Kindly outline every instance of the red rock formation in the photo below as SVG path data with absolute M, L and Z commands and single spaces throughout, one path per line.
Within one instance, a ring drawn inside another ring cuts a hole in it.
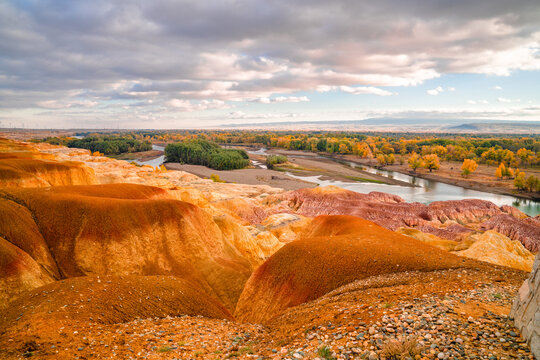
M 476 229 L 479 224 L 495 216 L 507 213 L 519 223 L 530 224 L 536 220 L 530 219 L 519 220 L 521 212 L 505 207 L 500 208 L 488 201 L 473 199 L 454 201 L 439 201 L 426 205 L 419 203 L 406 203 L 401 198 L 382 193 L 376 193 L 362 194 L 334 187 L 326 188 L 303 189 L 269 197 L 267 202 L 270 206 L 270 212 L 289 211 L 312 217 L 320 215 L 354 215 L 374 222 L 381 226 L 392 230 L 396 230 L 401 227 L 410 227 L 451 240 L 459 240 L 465 235 Z M 525 239 L 528 235 L 524 234 L 518 235 L 518 232 L 508 231 L 504 234 L 515 240 Z M 526 227 L 520 227 L 524 232 Z
M 22 293 L 26 291 L 46 284 L 55 281 L 40 265 L 25 252 L 0 236 L 0 309 L 4 309 L 8 303 L 12 301 Z
M 237 219 L 241 221 L 244 225 L 251 224 L 258 224 L 262 221 L 267 217 L 267 213 L 262 207 L 255 205 L 251 202 L 245 199 L 239 198 L 229 199 L 217 201 L 212 203 L 213 206 L 227 213 Z
M 412 238 L 385 229 L 371 222 L 352 216 L 318 216 L 302 235 L 300 239 L 287 244 L 272 256 L 252 274 L 239 300 L 235 313 L 237 319 L 248 322 L 264 322 L 287 308 L 315 299 L 330 291 L 353 281 L 377 275 L 410 271 L 427 271 L 477 265 L 477 263 L 461 258 Z
M 482 223 L 481 228 L 484 230 L 494 230 L 514 240 L 519 240 L 525 247 L 528 251 L 537 252 L 540 248 L 540 227 L 533 218 L 524 220 L 521 221 L 510 215 L 506 214 L 502 214 L 493 217 L 486 222 Z
M 234 243 L 242 244 L 246 239 L 235 239 L 235 234 L 228 231 L 224 233 L 210 214 L 194 205 L 169 198 L 166 190 L 141 185 L 115 184 L 111 185 L 79 186 L 27 189 L 5 189 L 0 192 L 0 196 L 11 201 L 9 206 L 15 207 L 14 202 L 25 208 L 20 214 L 30 214 L 34 224 L 30 223 L 29 231 L 38 227 L 42 237 L 32 233 L 32 237 L 25 240 L 23 230 L 17 235 L 10 224 L 11 213 L 0 212 L 0 234 L 9 232 L 12 241 L 33 254 L 40 253 L 44 243 L 58 267 L 59 274 L 65 278 L 86 275 L 173 275 L 188 279 L 200 285 L 202 289 L 220 299 L 229 309 L 233 309 L 237 299 L 253 268 Z M 34 259 L 44 265 L 48 264 L 45 254 Z M 25 222 L 30 222 L 28 215 L 16 229 L 26 228 Z

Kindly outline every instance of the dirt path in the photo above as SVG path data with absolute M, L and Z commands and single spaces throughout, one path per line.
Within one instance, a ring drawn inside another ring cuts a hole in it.
M 303 188 L 309 188 L 316 187 L 316 184 L 300 180 L 287 176 L 281 172 L 272 170 L 251 168 L 223 171 L 211 169 L 207 167 L 199 165 L 184 165 L 177 163 L 166 163 L 165 168 L 172 170 L 179 170 L 188 172 L 203 178 L 208 178 L 213 174 L 218 175 L 221 180 L 231 183 L 239 183 L 253 185 L 267 185 L 288 190 L 295 190 Z

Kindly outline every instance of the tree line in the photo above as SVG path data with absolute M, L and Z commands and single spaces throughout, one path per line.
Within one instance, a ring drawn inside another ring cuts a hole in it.
M 108 136 L 100 135 L 96 135 L 92 136 L 88 136 L 81 139 L 76 139 L 68 137 L 61 137 L 63 138 L 53 137 L 45 138 L 44 141 L 55 145 L 63 145 L 72 148 L 81 148 L 90 150 L 92 153 L 97 152 L 107 155 L 118 155 L 124 153 L 130 153 L 135 152 L 148 151 L 152 149 L 152 143 L 148 140 L 138 140 L 131 137 Z
M 247 154 L 244 150 L 232 149 L 223 149 L 216 143 L 201 139 L 194 139 L 186 141 L 168 144 L 165 149 L 166 162 L 177 162 L 182 164 L 203 165 L 218 170 L 227 170 L 240 169 L 249 165 L 249 158 Z

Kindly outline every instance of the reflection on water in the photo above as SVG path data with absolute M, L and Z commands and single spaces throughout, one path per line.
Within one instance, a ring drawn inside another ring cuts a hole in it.
M 157 158 L 145 161 L 134 160 L 132 161 L 140 165 L 149 165 L 153 167 L 158 167 L 164 163 L 165 159 L 165 155 L 163 155 Z M 164 151 L 164 147 L 156 145 L 152 145 L 152 150 L 155 150 Z
M 252 164 L 256 167 L 258 168 L 267 169 L 267 166 L 264 164 L 256 160 L 251 160 Z
M 321 186 L 333 185 L 350 190 L 362 193 L 367 193 L 373 191 L 379 191 L 398 195 L 408 202 L 418 202 L 426 204 L 436 201 L 472 199 L 478 199 L 487 200 L 492 202 L 499 206 L 506 205 L 510 205 L 515 207 L 527 214 L 533 216 L 540 214 L 540 202 L 525 199 L 521 199 L 510 195 L 502 195 L 467 189 L 458 186 L 447 184 L 433 180 L 429 180 L 392 171 L 381 170 L 361 165 L 346 161 L 341 161 L 330 159 L 351 167 L 360 169 L 367 172 L 409 183 L 416 186 L 412 187 L 372 183 L 353 183 L 329 180 L 322 180 L 320 176 L 299 176 L 287 173 L 291 177 L 319 184 Z M 250 151 L 250 153 L 262 155 L 267 155 L 266 150 L 263 148 L 256 151 Z M 302 157 L 300 156 L 294 155 L 294 157 Z

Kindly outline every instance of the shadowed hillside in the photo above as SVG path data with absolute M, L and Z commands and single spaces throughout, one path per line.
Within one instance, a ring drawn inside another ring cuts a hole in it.
M 416 240 L 385 229 L 369 221 L 350 216 L 318 216 L 299 239 L 284 246 L 252 274 L 239 300 L 235 314 L 239 320 L 250 322 L 264 322 L 287 308 L 315 299 L 334 289 L 353 281 L 377 275 L 414 271 L 428 271 L 464 267 L 479 266 L 479 263 L 456 256 Z
M 62 278 L 89 275 L 153 275 L 168 274 L 191 279 L 207 291 L 216 295 L 227 307 L 232 308 L 252 270 L 251 266 L 234 245 L 236 233 L 225 235 L 214 221 L 211 215 L 194 205 L 169 198 L 164 190 L 140 185 L 122 184 L 68 187 L 56 187 L 49 189 L 22 189 L 2 190 L 1 195 L 9 207 L 23 207 L 22 213 L 30 212 L 33 224 L 27 214 L 23 222 L 14 223 L 3 217 L 9 213 L 2 213 L 0 234 L 14 232 L 13 226 L 21 226 L 22 231 L 31 232 L 32 238 L 14 237 L 29 253 L 44 253 L 34 259 L 41 265 L 50 266 L 50 255 L 58 266 L 58 272 Z M 51 273 L 56 276 L 54 267 Z

